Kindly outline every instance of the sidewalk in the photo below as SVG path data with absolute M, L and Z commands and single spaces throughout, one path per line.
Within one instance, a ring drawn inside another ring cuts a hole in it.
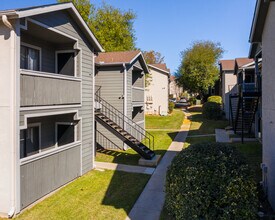
M 191 122 L 187 119 L 185 119 L 182 126 L 180 131 L 177 135 L 165 154 L 160 163 L 155 170 L 149 181 L 138 199 L 130 212 L 128 217 L 125 219 L 138 220 L 159 220 L 161 213 L 165 200 L 165 184 L 167 168 L 171 163 L 173 159 L 182 149 L 190 127 Z M 190 114 L 185 112 L 186 117 L 190 116 Z
M 155 169 L 156 168 L 146 167 L 138 166 L 128 165 L 112 163 L 102 162 L 98 162 L 96 161 L 95 163 L 96 169 L 101 169 L 114 170 L 127 172 L 134 173 L 148 174 L 151 175 L 154 173 Z

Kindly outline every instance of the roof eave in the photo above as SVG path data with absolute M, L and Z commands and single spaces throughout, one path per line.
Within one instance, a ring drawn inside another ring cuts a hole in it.
M 164 70 L 156 67 L 152 65 L 148 64 L 148 67 L 158 70 L 169 75 L 170 75 L 170 72 Z
M 144 57 L 142 53 L 143 52 L 139 52 L 130 62 L 131 65 L 139 56 L 141 56 L 142 64 L 143 62 L 144 71 L 145 73 L 149 73 L 149 69 Z
M 14 10 L 2 11 L 0 12 L 0 17 L 2 17 L 1 15 L 7 15 L 9 19 L 22 18 L 41 14 L 46 13 L 62 10 L 72 10 L 88 35 L 95 48 L 95 52 L 104 52 L 104 50 L 92 32 L 75 7 L 73 3 L 69 2 L 71 3 L 65 3 L 46 6 L 25 10 L 19 11 L 21 10 Z

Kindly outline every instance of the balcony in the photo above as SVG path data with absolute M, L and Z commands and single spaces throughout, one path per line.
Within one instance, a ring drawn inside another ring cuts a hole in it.
M 20 106 L 23 107 L 45 106 L 62 105 L 76 105 L 81 104 L 81 79 L 77 77 L 66 76 L 57 74 L 46 73 L 42 72 L 27 70 L 21 70 L 20 75 L 20 95 L 21 93 Z
M 142 88 L 132 87 L 132 99 L 133 105 L 134 105 L 140 104 L 140 106 L 143 106 L 144 102 L 144 89 Z

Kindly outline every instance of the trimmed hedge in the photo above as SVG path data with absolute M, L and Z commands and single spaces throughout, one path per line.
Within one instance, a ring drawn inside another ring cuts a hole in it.
M 221 105 L 222 103 L 222 97 L 220 96 L 210 96 L 209 98 L 208 96 L 207 102 L 213 102 L 217 103 Z
M 207 102 L 203 104 L 202 112 L 203 116 L 207 119 L 211 119 L 218 120 L 222 118 L 222 112 L 221 105 L 219 103 L 211 102 Z
M 166 180 L 166 198 L 165 205 L 168 213 L 177 219 L 215 219 L 220 220 L 233 219 L 243 220 L 250 219 L 256 219 L 257 207 L 257 194 L 256 185 L 249 168 L 244 159 L 234 147 L 228 145 L 216 143 L 201 143 L 199 144 L 191 145 L 176 156 L 168 170 Z
M 206 103 L 204 103 L 203 107 L 202 112 L 205 118 L 210 119 L 212 119 L 217 120 L 222 118 L 223 113 L 221 107 L 222 102 L 222 98 L 219 96 L 209 96 Z
M 175 103 L 173 102 L 169 102 L 168 111 L 169 109 L 169 113 L 170 115 L 173 111 L 175 107 Z

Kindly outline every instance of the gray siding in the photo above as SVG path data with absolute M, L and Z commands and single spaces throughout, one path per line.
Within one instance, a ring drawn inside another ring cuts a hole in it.
M 132 76 L 133 74 L 132 81 L 133 79 L 132 84 L 135 88 L 136 87 L 144 88 L 145 86 L 145 81 L 144 72 L 139 70 L 135 70 L 135 68 L 133 68 L 132 71 Z M 137 60 L 134 64 L 134 66 L 136 66 L 140 68 L 142 68 L 139 60 Z
M 41 71 L 45 72 L 49 72 L 54 73 L 55 71 L 55 47 L 53 43 L 47 42 L 36 38 L 32 36 L 25 33 L 22 33 L 21 36 L 21 42 L 27 43 L 41 48 L 42 58 L 42 67 Z
M 82 106 L 80 110 L 80 115 L 82 118 L 82 172 L 85 173 L 93 168 L 94 133 L 94 129 L 92 125 L 94 118 L 93 99 L 94 101 L 93 86 L 93 75 L 94 77 L 93 68 L 93 49 L 92 47 L 80 29 L 70 16 L 69 14 L 63 11 L 59 11 L 36 16 L 33 16 L 32 18 L 69 35 L 79 40 L 78 44 L 82 51 L 82 102 Z
M 132 76 L 133 78 L 132 73 L 132 71 L 133 67 L 131 67 L 127 72 L 127 115 L 130 119 L 131 118 L 132 112 Z
M 101 97 L 120 111 L 123 112 L 124 100 L 122 98 L 124 93 L 123 88 L 124 72 L 122 67 L 110 67 L 106 68 L 100 67 L 97 72 L 95 78 L 95 83 L 97 86 L 101 86 L 100 93 Z M 97 129 L 99 132 L 97 135 L 97 143 L 103 147 L 107 149 L 116 149 L 118 145 L 118 147 L 123 147 L 123 141 L 122 141 L 106 129 L 101 125 L 97 123 Z
M 134 123 L 135 122 L 145 121 L 144 120 L 144 110 L 141 109 L 141 107 L 134 107 L 133 110 L 134 108 L 132 115 Z M 142 128 L 144 128 L 143 126 Z
M 101 97 L 112 105 L 120 111 L 124 113 L 124 100 L 120 98 L 124 93 L 124 71 L 122 67 L 109 66 L 109 67 L 99 67 L 95 78 L 97 86 L 101 86 Z M 123 142 L 117 137 L 103 127 L 99 124 L 97 124 L 97 128 L 98 132 L 97 137 L 97 143 L 101 146 L 107 149 L 115 149 L 123 147 Z M 127 67 L 127 112 L 124 114 L 131 119 L 133 110 L 133 96 L 138 97 L 133 92 L 132 88 L 133 86 L 133 76 L 134 65 L 140 67 L 141 67 L 138 58 L 132 65 Z M 140 71 L 136 77 L 136 87 L 143 87 L 144 83 L 144 77 L 140 75 Z M 144 91 L 140 90 L 138 92 L 138 96 L 143 98 L 138 98 L 141 103 L 145 102 L 144 101 Z M 144 120 L 144 112 L 142 111 L 136 119 L 139 121 Z M 136 75 L 136 70 L 134 72 Z
M 76 147 L 66 150 L 44 158 L 25 164 L 20 166 L 21 180 L 21 210 L 40 198 L 63 185 L 76 178 L 80 175 L 80 146 L 76 146 Z
M 79 104 L 81 103 L 81 81 L 75 81 L 63 79 L 49 78 L 42 74 L 40 76 L 22 75 L 20 77 L 20 93 L 21 97 L 20 102 L 21 107 L 32 106 L 58 105 Z
M 144 103 L 144 90 L 133 88 L 132 89 L 132 100 L 133 104 L 135 102 L 139 102 Z

